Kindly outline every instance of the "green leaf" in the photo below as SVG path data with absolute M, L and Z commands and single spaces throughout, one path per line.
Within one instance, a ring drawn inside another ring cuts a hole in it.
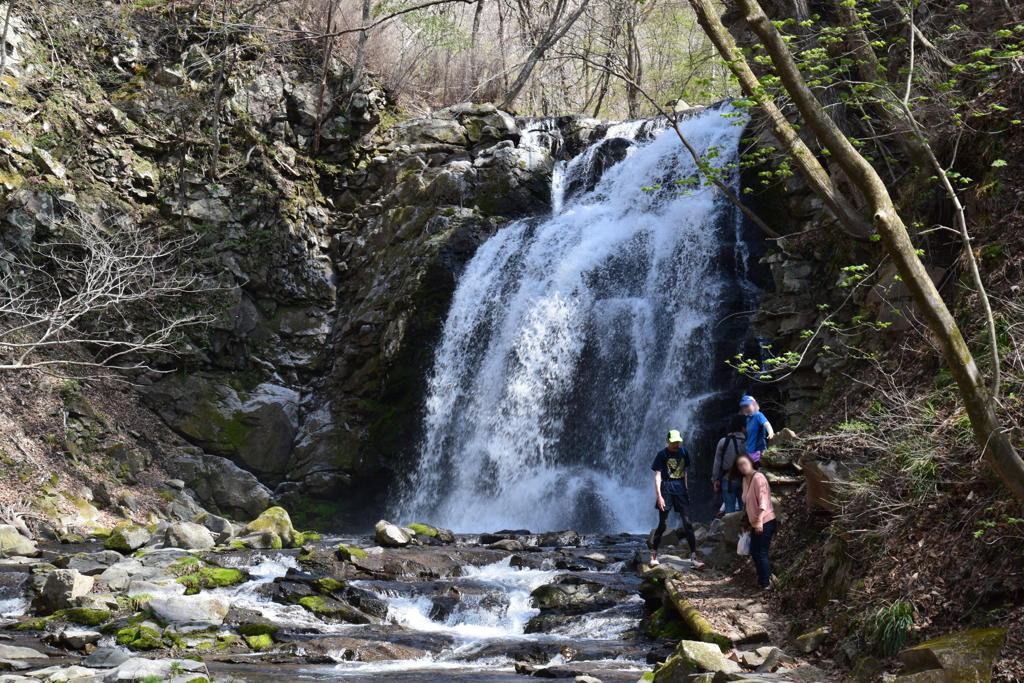
M 1007 166 L 1007 162 L 1005 160 L 1001 159 L 996 159 L 998 160 L 993 161 L 991 165 L 991 166 L 996 168 L 1003 167 Z

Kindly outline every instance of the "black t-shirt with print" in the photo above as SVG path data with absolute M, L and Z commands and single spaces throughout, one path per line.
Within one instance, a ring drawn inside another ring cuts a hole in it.
M 677 451 L 672 451 L 667 448 L 660 451 L 655 457 L 651 467 L 651 471 L 660 471 L 662 475 L 662 482 L 677 481 L 682 483 L 690 464 L 690 457 L 688 452 L 681 444 Z

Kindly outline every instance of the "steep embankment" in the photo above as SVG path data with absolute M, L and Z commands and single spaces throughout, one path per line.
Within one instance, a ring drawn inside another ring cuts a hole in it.
M 766 385 L 767 411 L 777 425 L 791 425 L 803 438 L 774 456 L 790 475 L 799 470 L 808 480 L 783 501 L 787 516 L 776 545 L 780 588 L 773 601 L 791 615 L 794 634 L 828 626 L 820 654 L 870 679 L 898 666 L 891 656 L 906 645 L 970 627 L 1006 629 L 1006 642 L 994 674 L 996 681 L 1020 678 L 1024 634 L 1021 585 L 1022 511 L 983 462 L 951 377 L 906 290 L 877 243 L 856 243 L 844 236 L 796 177 L 763 191 L 758 207 L 784 234 L 765 258 L 773 279 L 754 322 L 778 362 L 777 383 Z M 1024 191 L 1019 169 L 1024 138 L 1018 124 L 1024 109 L 1018 82 L 1002 71 L 988 79 L 972 107 L 979 112 L 1002 112 L 992 119 L 976 115 L 969 127 L 958 126 L 942 108 L 921 108 L 935 153 L 956 166 L 974 250 L 994 309 L 1003 380 L 997 414 L 1019 450 L 1024 443 L 1024 379 L 1021 294 L 1022 252 L 1020 204 Z M 960 238 L 945 227 L 954 224 L 949 201 L 933 177 L 894 151 L 885 173 L 928 269 L 962 328 L 986 376 L 991 379 L 992 361 L 985 319 Z M 852 116 L 844 123 L 853 134 L 871 137 L 863 120 Z M 948 54 L 969 50 L 967 42 L 943 44 Z M 751 172 L 748 185 L 758 189 L 762 180 Z M 743 39 L 743 26 L 737 20 L 735 33 Z

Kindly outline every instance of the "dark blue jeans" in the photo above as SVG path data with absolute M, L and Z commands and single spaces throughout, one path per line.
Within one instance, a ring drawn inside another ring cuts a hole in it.
M 770 585 L 771 573 L 771 568 L 768 555 L 771 542 L 777 526 L 776 520 L 771 520 L 763 524 L 763 532 L 759 534 L 752 531 L 750 551 L 757 573 L 759 586 L 766 587 Z
M 732 480 L 727 476 L 722 478 L 721 483 L 721 489 L 724 505 L 724 512 L 729 513 L 743 510 L 742 493 L 742 480 Z

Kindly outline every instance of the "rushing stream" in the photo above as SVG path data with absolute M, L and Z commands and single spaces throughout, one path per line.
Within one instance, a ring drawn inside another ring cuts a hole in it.
M 749 301 L 751 286 L 745 277 L 747 256 L 738 212 L 714 187 L 695 184 L 696 166 L 673 131 L 650 121 L 610 125 L 604 137 L 571 161 L 557 163 L 552 177 L 552 215 L 507 225 L 481 247 L 460 277 L 429 381 L 418 462 L 397 517 L 429 520 L 465 532 L 507 528 L 641 531 L 650 527 L 648 463 L 669 428 L 678 428 L 694 440 L 707 440 L 707 415 L 720 407 L 730 386 L 716 386 L 717 368 L 738 346 L 721 343 L 720 321 Z M 726 105 L 697 114 L 680 125 L 693 146 L 723 163 L 736 161 L 743 121 Z M 550 125 L 532 131 L 538 145 L 551 135 Z
M 636 536 L 593 538 L 580 548 L 546 549 L 533 547 L 520 554 L 491 553 L 492 562 L 473 555 L 449 577 L 430 577 L 434 571 L 420 567 L 403 576 L 352 581 L 351 585 L 383 600 L 388 610 L 382 624 L 325 623 L 302 608 L 273 600 L 269 588 L 303 575 L 292 551 L 243 554 L 225 563 L 243 569 L 251 576 L 245 584 L 212 592 L 228 598 L 234 611 L 253 613 L 295 635 L 293 645 L 284 647 L 309 658 L 333 660 L 333 664 L 287 664 L 285 669 L 270 672 L 263 663 L 241 668 L 236 660 L 225 670 L 253 681 L 288 680 L 504 681 L 521 680 L 514 663 L 525 661 L 541 666 L 565 666 L 599 675 L 605 681 L 635 681 L 645 668 L 643 646 L 634 639 L 643 604 L 636 594 L 637 579 L 632 566 L 632 556 L 642 543 Z M 557 609 L 553 622 L 534 623 L 541 611 L 530 597 L 539 587 L 569 581 L 604 586 L 615 596 L 607 605 L 589 605 L 584 612 L 562 617 Z M 379 661 L 352 661 L 353 644 L 363 642 L 386 653 Z M 439 548 L 421 550 L 420 562 L 434 552 L 443 555 L 454 552 Z M 350 543 L 366 543 L 366 539 L 344 539 Z M 459 539 L 472 547 L 473 536 Z M 324 654 L 310 657 L 314 650 Z

